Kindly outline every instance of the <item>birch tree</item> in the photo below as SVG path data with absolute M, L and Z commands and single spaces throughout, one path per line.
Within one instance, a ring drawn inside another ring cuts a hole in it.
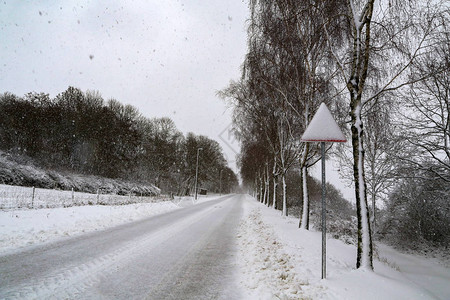
M 440 27 L 436 22 L 440 7 L 429 2 L 424 6 L 415 3 L 395 1 L 382 1 L 376 6 L 375 0 L 348 0 L 347 10 L 335 17 L 342 16 L 342 21 L 349 26 L 350 31 L 346 38 L 347 46 L 337 49 L 328 38 L 329 48 L 341 73 L 342 80 L 346 85 L 349 95 L 349 102 L 353 159 L 353 175 L 357 210 L 358 228 L 357 268 L 373 269 L 372 244 L 372 238 L 367 199 L 367 185 L 365 175 L 365 159 L 364 136 L 362 113 L 364 106 L 374 101 L 381 95 L 386 92 L 399 89 L 409 84 L 423 80 L 423 78 L 407 78 L 407 72 L 416 61 L 428 51 L 434 33 L 438 32 Z M 406 43 L 405 36 L 409 39 Z

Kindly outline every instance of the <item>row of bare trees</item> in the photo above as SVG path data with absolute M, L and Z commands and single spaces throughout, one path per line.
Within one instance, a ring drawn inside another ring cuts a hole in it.
M 449 41 L 448 37 L 449 5 L 444 1 L 412 1 L 336 0 L 329 1 L 251 0 L 248 33 L 248 51 L 242 69 L 242 77 L 219 93 L 234 105 L 234 129 L 242 144 L 240 164 L 242 178 L 245 184 L 256 192 L 261 202 L 275 206 L 275 201 L 270 202 L 270 186 L 272 199 L 276 199 L 278 181 L 282 186 L 282 215 L 287 216 L 286 184 L 285 179 L 287 171 L 295 165 L 302 173 L 302 193 L 299 197 L 303 209 L 299 225 L 306 230 L 309 226 L 308 169 L 319 160 L 317 145 L 300 143 L 300 138 L 320 104 L 325 101 L 352 142 L 327 152 L 336 154 L 341 164 L 342 173 L 354 185 L 358 228 L 357 266 L 373 270 L 373 234 L 377 201 L 385 199 L 407 174 L 407 169 L 427 168 L 441 180 L 449 181 L 449 139 Z M 371 198 L 372 214 L 368 201 L 368 194 Z
M 0 94 L 0 149 L 13 153 L 31 157 L 42 166 L 47 168 L 78 173 L 125 179 L 145 183 L 153 184 L 162 189 L 163 193 L 185 194 L 192 193 L 195 179 L 197 149 L 202 148 L 198 179 L 202 187 L 214 192 L 231 192 L 238 184 L 237 177 L 227 164 L 220 146 L 216 141 L 204 136 L 199 136 L 189 133 L 185 136 L 176 127 L 174 122 L 169 118 L 146 118 L 132 105 L 124 105 L 117 100 L 111 99 L 105 102 L 99 92 L 90 91 L 84 92 L 77 88 L 70 87 L 52 99 L 45 93 L 28 93 L 22 98 L 9 93 Z

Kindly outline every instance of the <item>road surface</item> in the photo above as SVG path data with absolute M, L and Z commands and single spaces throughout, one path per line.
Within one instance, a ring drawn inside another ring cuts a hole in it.
M 63 299 L 240 299 L 240 289 L 237 281 L 236 248 L 236 231 L 242 215 L 242 196 L 223 196 L 218 199 L 190 206 L 168 213 L 106 230 L 27 249 L 21 252 L 0 257 L 0 299 L 44 299 L 48 298 Z

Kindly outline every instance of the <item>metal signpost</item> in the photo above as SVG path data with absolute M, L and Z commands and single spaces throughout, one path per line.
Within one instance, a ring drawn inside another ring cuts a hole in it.
M 305 131 L 301 139 L 302 142 L 321 142 L 322 170 L 322 279 L 326 278 L 326 192 L 325 169 L 325 142 L 346 142 L 347 140 L 332 116 L 326 105 L 322 103 L 308 126 Z

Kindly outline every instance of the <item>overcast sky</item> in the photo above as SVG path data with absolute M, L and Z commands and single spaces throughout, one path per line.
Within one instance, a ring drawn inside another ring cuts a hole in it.
M 239 152 L 239 146 L 228 132 L 231 121 L 231 109 L 215 95 L 217 91 L 226 87 L 230 80 L 239 78 L 240 70 L 246 51 L 246 21 L 248 17 L 247 1 L 237 0 L 198 0 L 78 1 L 37 1 L 0 1 L 0 93 L 8 91 L 20 96 L 32 91 L 49 93 L 52 98 L 72 86 L 85 90 L 98 90 L 105 100 L 114 98 L 125 104 L 132 104 L 146 117 L 170 117 L 183 133 L 192 132 L 210 137 L 220 143 L 231 168 L 236 171 L 235 152 Z M 327 178 L 340 187 L 347 198 L 351 199 L 353 192 L 343 186 L 337 178 L 337 173 L 333 172 Z M 312 170 L 316 177 L 320 177 L 317 170 Z M 332 172 L 332 166 L 326 172 Z
M 105 100 L 114 98 L 125 104 L 132 104 L 146 117 L 170 117 L 181 131 L 209 136 L 221 144 L 231 167 L 235 168 L 234 152 L 229 148 L 239 149 L 226 130 L 231 121 L 231 111 L 216 95 L 217 91 L 227 86 L 230 80 L 239 78 L 241 65 L 246 51 L 246 20 L 248 16 L 248 5 L 241 0 L 215 0 L 201 1 L 197 0 L 131 1 L 2 1 L 0 5 L 0 93 L 8 91 L 20 96 L 32 91 L 49 93 L 52 98 L 72 86 L 85 90 L 98 90 Z

